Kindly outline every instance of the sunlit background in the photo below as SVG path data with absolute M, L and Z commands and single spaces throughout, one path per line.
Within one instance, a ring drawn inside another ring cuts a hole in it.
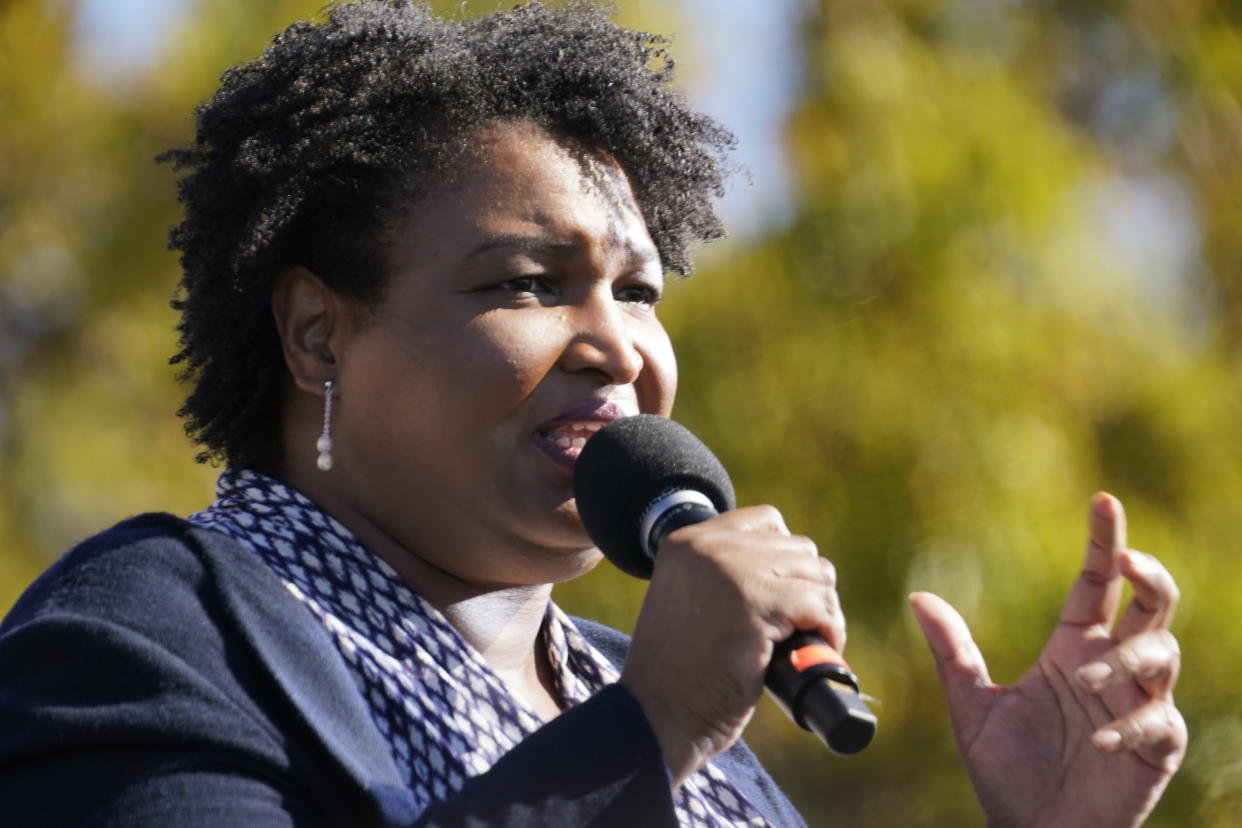
M 1185 652 L 1179 699 L 1192 731 L 1191 755 L 1149 824 L 1233 826 L 1242 814 L 1242 557 L 1242 394 L 1242 9 L 1206 0 L 687 0 L 618 3 L 621 23 L 672 34 L 683 90 L 738 133 L 740 174 L 722 208 L 734 236 L 699 252 L 699 273 L 673 288 L 661 311 L 678 347 L 684 377 L 676 415 L 702 435 L 732 470 L 742 502 L 773 502 L 837 564 L 850 628 L 849 659 L 881 706 L 877 743 L 857 758 L 834 758 L 765 703 L 746 736 L 813 825 L 937 826 L 982 822 L 954 753 L 931 661 L 904 605 L 911 589 L 940 591 L 967 616 L 998 680 L 1014 680 L 1035 657 L 1080 561 L 1089 495 L 1107 488 L 1128 504 L 1132 544 L 1161 556 L 1180 582 L 1184 597 L 1175 627 Z M 179 275 L 164 238 L 177 217 L 172 173 L 150 159 L 190 136 L 192 106 L 210 94 L 223 68 L 255 54 L 281 25 L 316 12 L 319 0 L 0 0 L 0 610 L 72 543 L 138 511 L 191 512 L 208 502 L 216 470 L 199 466 L 174 414 L 182 393 L 169 366 L 175 319 L 167 304 Z M 558 593 L 569 609 L 629 629 L 643 588 L 604 567 Z M 495 2 L 438 3 L 450 13 L 491 11 Z

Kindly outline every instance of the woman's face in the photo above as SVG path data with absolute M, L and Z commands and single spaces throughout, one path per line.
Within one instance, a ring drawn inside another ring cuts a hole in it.
M 421 200 L 395 227 L 388 254 L 389 280 L 382 303 L 335 349 L 338 397 L 334 406 L 333 495 L 400 548 L 453 575 L 475 583 L 544 583 L 571 577 L 591 567 L 598 559 L 578 520 L 572 496 L 572 468 L 584 438 L 611 419 L 641 413 L 669 414 L 677 381 L 674 355 L 654 308 L 664 286 L 662 265 L 622 170 L 605 158 L 571 146 L 526 123 L 505 123 L 478 132 L 452 183 Z

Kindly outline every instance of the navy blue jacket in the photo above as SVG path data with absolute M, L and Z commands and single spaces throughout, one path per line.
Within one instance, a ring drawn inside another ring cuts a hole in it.
M 0 825 L 199 826 L 404 826 L 408 825 L 675 826 L 667 773 L 654 735 L 634 698 L 621 686 L 612 685 L 548 723 L 451 799 L 419 815 L 353 678 L 326 633 L 255 555 L 222 534 L 197 529 L 171 515 L 145 515 L 125 522 L 79 545 L 35 582 L 0 625 Z M 742 793 L 777 825 L 803 825 L 797 813 L 747 749 L 740 744 L 714 761 Z M 629 639 L 613 630 L 575 618 L 585 637 L 616 664 L 622 662 Z

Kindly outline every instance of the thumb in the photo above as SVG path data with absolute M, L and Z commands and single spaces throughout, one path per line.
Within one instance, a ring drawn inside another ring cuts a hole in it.
M 968 744 L 973 734 L 986 716 L 991 684 L 985 661 L 961 615 L 945 600 L 931 593 L 917 592 L 909 596 L 911 608 L 920 626 L 935 660 L 942 689 L 953 725 L 964 744 Z

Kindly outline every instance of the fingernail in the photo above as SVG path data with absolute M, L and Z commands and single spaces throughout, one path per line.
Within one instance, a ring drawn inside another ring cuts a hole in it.
M 1093 506 L 1095 512 L 1102 517 L 1107 518 L 1112 518 L 1116 517 L 1116 512 L 1112 496 L 1105 492 L 1098 492 L 1095 496 Z
M 1095 662 L 1079 668 L 1077 673 L 1079 681 L 1091 689 L 1097 689 L 1103 685 L 1113 673 L 1112 667 L 1104 662 Z
M 1120 747 L 1122 740 L 1121 734 L 1117 731 L 1113 730 L 1105 730 L 1097 732 L 1093 735 L 1092 740 L 1093 744 L 1099 749 L 1105 752 L 1114 752 Z

